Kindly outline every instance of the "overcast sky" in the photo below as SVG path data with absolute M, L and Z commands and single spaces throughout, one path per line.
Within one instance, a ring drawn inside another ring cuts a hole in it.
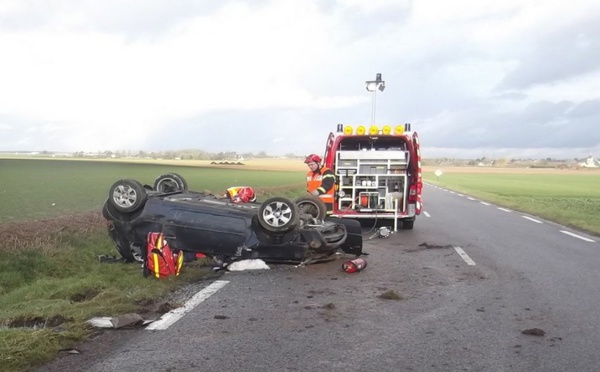
M 319 1 L 301 0 L 205 1 L 197 0 L 0 0 L 0 150 L 96 151 L 201 149 L 207 151 L 266 152 L 270 155 L 323 153 L 327 136 L 339 123 L 371 125 L 373 95 L 365 89 L 365 82 L 381 72 L 387 88 L 376 95 L 376 124 L 410 123 L 421 139 L 424 157 L 555 157 L 569 159 L 600 155 L 600 0 L 327 0 Z

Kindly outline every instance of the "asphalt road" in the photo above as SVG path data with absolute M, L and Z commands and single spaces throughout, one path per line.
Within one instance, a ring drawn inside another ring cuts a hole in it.
M 427 185 L 424 191 L 425 211 L 416 221 L 414 230 L 398 232 L 387 239 L 376 238 L 365 241 L 368 265 L 361 273 L 347 274 L 340 269 L 347 256 L 330 262 L 302 267 L 271 265 L 271 270 L 228 272 L 221 277 L 227 284 L 165 330 L 113 330 L 82 346 L 80 354 L 66 355 L 36 371 L 349 371 L 600 371 L 600 310 L 599 239 L 540 219 Z M 401 299 L 381 299 L 382 294 L 397 294 Z M 195 291 L 211 283 L 201 283 Z

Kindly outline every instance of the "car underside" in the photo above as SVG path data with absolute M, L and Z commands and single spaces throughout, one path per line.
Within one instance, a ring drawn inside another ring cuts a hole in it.
M 281 262 L 305 264 L 330 259 L 337 252 L 358 255 L 362 254 L 362 239 L 360 222 L 325 217 L 325 207 L 319 199 L 309 195 L 301 197 L 294 201 L 283 197 L 270 198 L 261 203 L 234 203 L 228 199 L 205 193 L 187 190 L 187 184 L 182 176 L 172 173 L 157 178 L 153 186 L 143 185 L 137 181 L 125 179 L 115 182 L 103 207 L 103 216 L 108 220 L 109 234 L 121 255 L 127 261 L 142 260 L 145 255 L 147 237 L 149 233 L 161 232 L 172 249 L 183 251 L 186 257 L 195 257 L 197 253 L 214 258 L 217 263 L 224 264 L 241 259 L 260 258 L 267 262 Z

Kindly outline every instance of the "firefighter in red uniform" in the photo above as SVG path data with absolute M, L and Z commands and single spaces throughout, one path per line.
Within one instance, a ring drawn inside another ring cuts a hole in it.
M 321 165 L 322 158 L 315 154 L 308 155 L 304 161 L 308 166 L 310 170 L 309 170 L 306 176 L 307 182 L 307 191 L 311 194 L 319 197 L 325 204 L 327 208 L 327 214 L 331 214 L 333 209 L 335 186 L 335 175 L 332 170 Z

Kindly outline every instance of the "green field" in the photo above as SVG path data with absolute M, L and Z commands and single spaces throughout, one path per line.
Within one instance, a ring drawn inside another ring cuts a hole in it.
M 444 173 L 440 178 L 431 173 L 423 173 L 424 181 L 467 194 L 490 202 L 534 215 L 569 226 L 590 232 L 596 235 L 600 235 L 600 174 L 587 172 L 563 174 L 522 174 L 500 173 Z M 427 205 L 427 197 L 425 192 L 424 197 L 425 208 Z
M 47 160 L 0 159 L 0 223 L 43 218 L 100 208 L 107 197 L 110 186 L 119 179 L 132 178 L 150 186 L 159 175 L 173 172 L 182 175 L 186 180 L 190 189 L 200 191 L 209 190 L 216 194 L 222 194 L 227 187 L 245 185 L 251 186 L 258 190 L 258 199 L 261 200 L 261 188 L 288 186 L 292 188 L 302 187 L 304 183 L 304 172 L 296 171 L 280 171 L 233 169 L 202 167 L 120 163 L 116 162 Z

